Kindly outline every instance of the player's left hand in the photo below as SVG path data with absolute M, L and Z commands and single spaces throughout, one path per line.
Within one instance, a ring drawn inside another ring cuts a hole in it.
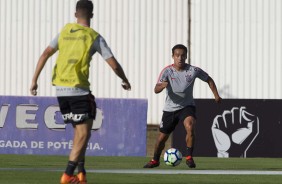
M 130 91 L 131 90 L 131 86 L 129 82 L 127 81 L 125 82 L 124 80 L 121 85 L 122 85 L 123 89 Z

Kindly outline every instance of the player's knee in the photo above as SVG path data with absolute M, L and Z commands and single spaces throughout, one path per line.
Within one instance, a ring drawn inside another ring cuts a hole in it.
M 77 136 L 76 137 L 77 141 L 83 144 L 84 143 L 88 142 L 89 136 L 87 133 L 82 132 Z
M 184 126 L 186 130 L 193 131 L 195 122 L 195 119 L 194 118 L 189 116 L 190 117 L 187 117 L 184 121 Z

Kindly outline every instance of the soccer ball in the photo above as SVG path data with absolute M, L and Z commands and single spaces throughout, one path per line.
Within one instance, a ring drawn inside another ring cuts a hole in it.
M 171 166 L 176 166 L 180 164 L 182 160 L 182 156 L 181 152 L 177 149 L 173 148 L 171 148 L 167 150 L 166 151 L 164 154 L 164 161 L 166 165 Z

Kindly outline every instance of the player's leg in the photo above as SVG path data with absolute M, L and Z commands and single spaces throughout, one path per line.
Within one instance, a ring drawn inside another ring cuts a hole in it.
M 196 110 L 195 106 L 188 106 L 181 110 L 179 117 L 180 122 L 182 122 L 186 131 L 186 135 L 185 139 L 187 148 L 187 152 L 186 163 L 190 168 L 195 168 L 196 166 L 193 159 L 193 153 L 195 138 L 195 133 L 196 115 Z
M 157 138 L 154 149 L 154 158 L 152 159 L 159 161 L 160 157 L 162 152 L 165 147 L 165 144 L 169 137 L 169 134 L 164 134 L 166 133 L 159 132 L 159 136 Z
M 158 167 L 160 163 L 160 157 L 163 149 L 164 149 L 166 141 L 168 140 L 169 136 L 169 134 L 165 134 L 161 132 L 160 131 L 156 141 L 154 149 L 154 155 L 152 160 L 147 163 L 144 167 L 145 168 L 151 168 Z
M 71 108 L 72 116 L 72 123 L 74 128 L 73 147 L 71 151 L 69 157 L 69 161 L 65 173 L 70 176 L 74 176 L 74 171 L 78 165 L 78 174 L 79 180 L 86 180 L 85 170 L 84 166 L 85 158 L 85 154 L 88 142 L 91 135 L 91 130 L 93 122 L 93 119 L 95 119 L 96 109 L 96 104 L 94 100 L 94 96 L 91 94 L 87 95 L 73 97 L 69 99 L 69 103 Z
M 183 123 L 186 131 L 186 139 L 185 137 L 187 148 L 187 154 L 186 161 L 187 165 L 191 168 L 195 168 L 196 166 L 193 159 L 193 152 L 195 137 L 195 128 L 196 120 L 193 116 L 189 116 L 185 118 Z
M 86 183 L 86 179 L 85 175 L 86 173 L 84 168 L 84 164 L 83 162 L 83 167 L 84 173 L 82 172 L 77 176 L 74 175 L 74 171 L 79 162 L 79 161 L 84 159 L 88 141 L 91 135 L 91 130 L 93 119 L 89 119 L 84 122 L 76 125 L 74 125 L 74 129 L 73 146 L 69 156 L 69 161 L 66 170 L 61 179 L 61 184 L 65 183 L 69 183 L 74 182 L 72 183 L 83 181 Z
M 91 136 L 91 129 L 93 121 L 93 119 L 89 119 L 84 122 L 85 123 L 79 123 L 81 124 L 74 125 L 74 134 L 73 143 L 73 147 L 69 156 L 69 160 L 71 160 L 77 162 L 83 160 L 86 150 L 89 139 Z
M 78 168 L 78 172 L 77 176 L 80 182 L 82 183 L 82 182 L 86 183 L 86 171 L 84 166 L 85 164 L 85 155 L 89 139 L 90 139 L 91 135 L 91 130 L 93 122 L 93 119 L 89 119 L 84 122 L 86 123 L 75 125 L 75 129 L 74 127 L 75 133 L 73 143 L 73 147 L 69 157 L 69 160 L 76 160 Z
M 164 112 L 162 117 L 162 121 L 160 125 L 158 138 L 157 137 L 154 149 L 154 155 L 153 159 L 144 166 L 144 168 L 153 168 L 159 166 L 160 162 L 159 163 L 160 157 L 162 152 L 165 147 L 165 144 L 169 137 L 170 133 L 174 130 L 177 123 L 174 118 L 174 112 Z
M 187 155 L 192 156 L 194 144 L 195 138 L 195 127 L 196 119 L 194 117 L 190 116 L 189 116 L 185 118 L 184 122 L 184 126 L 186 131 L 186 135 L 185 139 L 187 147 L 187 148 L 191 148 L 192 149 L 188 149 L 188 151 Z
M 86 179 L 85 160 L 85 156 L 89 140 L 91 136 L 91 131 L 93 123 L 94 118 L 95 120 L 96 112 L 96 105 L 94 96 L 90 93 L 90 94 L 85 96 L 81 99 L 79 104 L 74 104 L 75 108 L 73 108 L 73 112 L 74 111 L 78 114 L 84 114 L 85 112 L 85 118 L 83 118 L 83 122 L 82 124 L 78 123 L 76 126 L 77 133 L 76 135 L 78 139 L 82 139 L 81 140 L 77 142 L 83 143 L 80 147 L 76 147 L 81 150 L 77 153 L 79 153 L 77 160 L 78 166 L 77 164 L 78 172 L 77 177 L 78 177 L 81 184 L 86 184 Z M 74 146 L 73 149 L 75 150 Z
M 60 109 L 63 119 L 66 124 L 71 123 L 72 121 L 71 117 L 72 117 L 71 109 L 69 105 L 69 101 L 71 97 L 67 97 L 69 96 L 65 97 L 59 97 L 57 98 L 59 105 Z M 61 177 L 60 182 L 62 184 L 73 182 L 77 182 L 79 181 L 77 177 L 73 174 L 74 169 L 75 170 L 77 163 L 72 161 L 68 161 L 66 170 L 65 171 Z
M 81 152 L 79 156 L 78 161 L 79 162 L 78 165 L 78 167 L 80 162 L 85 162 L 85 157 L 86 151 L 90 137 L 91 137 L 91 130 L 93 123 L 93 119 L 89 119 L 88 121 L 87 119 L 88 130 L 86 143 Z M 83 168 L 84 170 L 84 167 Z

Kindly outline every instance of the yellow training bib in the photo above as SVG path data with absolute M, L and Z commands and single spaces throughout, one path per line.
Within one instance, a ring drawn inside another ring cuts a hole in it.
M 91 58 L 92 57 L 89 52 L 94 41 L 99 34 L 91 28 L 87 27 L 74 23 L 70 23 L 65 26 L 62 30 L 59 37 L 58 44 L 59 53 L 56 62 L 56 64 L 53 70 L 53 74 L 52 81 L 53 85 L 62 86 L 74 87 L 85 88 L 89 88 L 90 84 L 88 79 L 89 77 L 89 70 Z

